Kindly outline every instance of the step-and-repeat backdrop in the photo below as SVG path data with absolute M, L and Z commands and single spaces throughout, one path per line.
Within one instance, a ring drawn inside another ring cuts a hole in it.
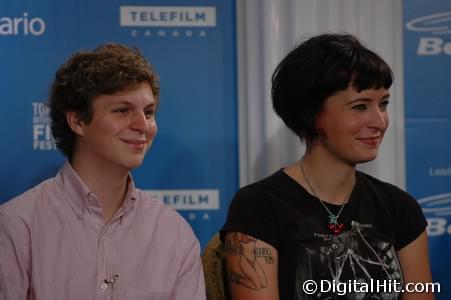
M 54 176 L 65 160 L 55 147 L 50 130 L 49 112 L 47 106 L 48 91 L 56 70 L 72 53 L 81 49 L 92 49 L 103 42 L 116 42 L 138 47 L 151 62 L 161 78 L 161 100 L 158 117 L 159 133 L 142 167 L 132 173 L 138 187 L 151 191 L 164 202 L 174 206 L 189 221 L 203 246 L 223 223 L 229 202 L 238 187 L 238 176 L 235 19 L 235 1 L 209 0 L 172 1 L 138 0 L 109 1 L 71 0 L 7 1 L 0 2 L 0 96 L 2 108 L 0 112 L 0 203 L 8 200 L 47 178 Z
M 441 293 L 436 295 L 437 299 L 451 299 L 451 278 L 450 274 L 451 258 L 450 252 L 451 246 L 451 2 L 447 0 L 428 1 L 418 0 L 406 0 L 404 4 L 405 93 L 407 190 L 418 199 L 428 220 L 428 231 L 430 247 L 430 254 L 434 280 L 441 283 Z
M 136 0 L 112 1 L 69 0 L 15 1 L 10 0 L 0 3 L 0 97 L 2 105 L 0 123 L 0 204 L 56 173 L 65 160 L 55 148 L 50 129 L 47 101 L 49 86 L 56 70 L 72 53 L 81 49 L 91 49 L 103 42 L 117 42 L 139 47 L 151 61 L 161 78 L 161 104 L 158 117 L 159 133 L 142 167 L 132 173 L 138 186 L 151 191 L 162 201 L 175 207 L 191 224 L 203 246 L 223 223 L 229 201 L 238 187 L 235 15 L 235 1 L 209 0 L 173 1 Z M 451 87 L 450 79 L 451 61 L 451 2 L 447 0 L 436 1 L 404 0 L 406 137 L 407 190 L 419 200 L 428 219 L 428 230 L 434 279 L 441 283 L 442 289 L 439 299 L 451 299 L 449 268 L 451 241 Z

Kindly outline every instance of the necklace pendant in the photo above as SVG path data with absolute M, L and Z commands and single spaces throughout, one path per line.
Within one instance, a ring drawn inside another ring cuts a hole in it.
M 329 223 L 328 226 L 329 229 L 332 233 L 336 235 L 340 234 L 343 230 L 344 229 L 344 225 L 345 224 L 336 222 L 337 223 Z
M 304 178 L 308 186 L 312 193 L 312 195 L 316 197 L 319 201 L 323 208 L 327 211 L 329 220 L 328 225 L 327 225 L 329 229 L 333 234 L 337 235 L 341 233 L 344 229 L 344 224 L 342 223 L 338 223 L 338 219 L 340 216 L 349 199 L 353 189 L 351 189 L 348 193 L 337 214 L 333 214 L 323 201 L 318 197 L 313 187 L 310 183 L 308 177 L 307 177 L 303 167 L 304 156 L 300 161 L 300 167 L 302 175 Z

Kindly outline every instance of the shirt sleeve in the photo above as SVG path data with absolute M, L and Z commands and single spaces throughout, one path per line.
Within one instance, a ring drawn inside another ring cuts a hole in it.
M 0 211 L 0 299 L 28 299 L 29 284 L 30 264 L 29 251 L 30 247 L 29 242 L 29 228 L 20 218 L 9 216 Z
M 180 268 L 177 275 L 176 285 L 174 289 L 173 298 L 175 300 L 183 300 L 185 299 L 206 300 L 206 293 L 204 277 L 200 253 L 200 245 L 189 224 L 185 220 L 180 218 L 179 227 L 180 225 L 180 235 L 183 241 L 184 253 L 184 257 Z
M 253 184 L 242 189 L 236 193 L 230 205 L 226 222 L 220 232 L 222 242 L 224 242 L 225 234 L 228 232 L 240 232 L 251 236 L 269 244 L 277 249 L 279 244 L 277 232 L 278 224 L 277 219 L 275 216 L 276 207 L 272 204 L 270 196 Z
M 411 196 L 407 193 L 399 189 L 395 194 L 398 205 L 397 209 L 398 213 L 396 228 L 396 238 L 395 249 L 398 251 L 416 239 L 426 228 L 427 222 L 420 206 L 418 202 Z

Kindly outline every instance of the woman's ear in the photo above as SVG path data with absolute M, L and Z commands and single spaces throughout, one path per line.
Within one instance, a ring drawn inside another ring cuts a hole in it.
M 318 113 L 315 119 L 315 129 L 319 137 L 324 135 L 323 124 L 324 120 L 323 122 L 322 112 Z
M 83 121 L 80 119 L 78 114 L 77 113 L 73 111 L 70 111 L 66 113 L 66 120 L 69 126 L 72 130 L 75 133 L 80 136 L 83 136 Z

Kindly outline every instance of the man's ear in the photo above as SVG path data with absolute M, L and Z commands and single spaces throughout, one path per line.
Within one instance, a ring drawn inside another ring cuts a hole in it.
M 83 136 L 83 122 L 79 117 L 79 116 L 76 112 L 72 111 L 70 111 L 66 113 L 66 120 L 69 126 L 72 130 L 75 133 L 80 136 Z

